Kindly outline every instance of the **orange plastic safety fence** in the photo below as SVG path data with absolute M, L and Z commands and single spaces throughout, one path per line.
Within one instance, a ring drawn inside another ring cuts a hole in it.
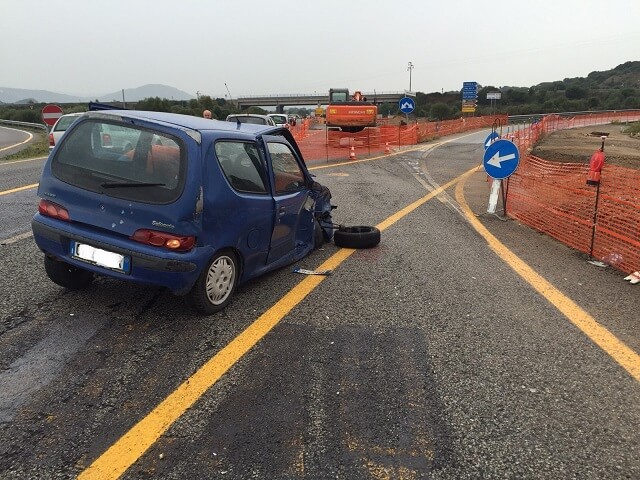
M 636 121 L 640 119 L 640 111 L 581 115 L 569 118 L 551 115 L 527 129 L 516 131 L 512 134 L 521 151 L 521 159 L 518 168 L 504 184 L 507 193 L 506 210 L 508 215 L 572 247 L 625 272 L 640 271 L 640 170 L 604 164 L 599 187 L 586 184 L 589 167 L 587 163 L 561 163 L 546 160 L 526 154 L 526 150 L 544 133 L 566 128 L 610 123 L 614 121 Z
M 316 161 L 320 160 L 333 161 L 373 157 L 388 152 L 392 149 L 400 147 L 413 145 L 435 138 L 480 128 L 490 127 L 498 121 L 506 124 L 507 116 L 491 116 L 489 117 L 474 117 L 438 122 L 415 122 L 406 124 L 392 125 L 385 121 L 381 121 L 378 126 L 366 128 L 359 133 L 349 133 L 336 130 L 328 130 L 322 125 L 318 125 L 307 119 L 291 129 L 306 161 Z

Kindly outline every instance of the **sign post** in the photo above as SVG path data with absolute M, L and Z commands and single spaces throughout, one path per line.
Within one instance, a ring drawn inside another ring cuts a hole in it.
M 517 146 L 513 143 L 507 140 L 496 140 L 486 148 L 483 159 L 483 165 L 486 173 L 494 179 L 492 184 L 487 212 L 494 214 L 496 210 L 500 187 L 503 179 L 509 177 L 516 169 L 519 163 L 519 152 Z
M 407 126 L 408 124 L 408 114 L 414 111 L 415 107 L 415 103 L 414 100 L 407 96 L 405 96 L 399 100 L 399 106 L 401 113 L 405 113 Z

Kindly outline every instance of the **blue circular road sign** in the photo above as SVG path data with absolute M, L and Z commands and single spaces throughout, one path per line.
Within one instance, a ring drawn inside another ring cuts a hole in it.
M 500 137 L 498 133 L 494 131 L 493 132 L 489 134 L 484 143 L 484 148 L 485 150 L 495 141 Z
M 401 112 L 407 114 L 413 112 L 415 108 L 415 104 L 414 100 L 409 97 L 403 97 L 399 102 L 399 107 Z
M 517 147 L 513 142 L 506 140 L 497 140 L 488 146 L 484 153 L 483 162 L 484 169 L 488 175 L 495 179 L 503 179 L 509 177 L 516 169 L 519 163 L 519 152 Z

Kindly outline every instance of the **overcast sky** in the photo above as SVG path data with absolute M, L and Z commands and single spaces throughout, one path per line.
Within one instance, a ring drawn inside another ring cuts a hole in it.
M 592 71 L 607 70 L 627 61 L 640 60 L 640 0 L 516 0 L 512 1 L 406 0 L 232 0 L 0 0 L 0 87 L 35 89 L 75 95 L 98 95 L 149 84 L 166 84 L 194 95 L 198 92 L 216 97 L 247 95 L 326 92 L 332 87 L 384 92 L 409 90 L 424 92 L 459 90 L 465 81 L 476 81 L 485 86 L 525 86 L 572 77 L 585 77 Z M 408 62 L 414 65 L 410 75 Z

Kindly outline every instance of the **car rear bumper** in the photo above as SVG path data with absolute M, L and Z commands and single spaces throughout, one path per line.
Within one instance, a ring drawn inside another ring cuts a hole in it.
M 98 274 L 124 280 L 166 287 L 176 294 L 184 294 L 189 291 L 197 279 L 202 268 L 212 253 L 205 247 L 196 248 L 189 252 L 179 253 L 157 249 L 158 256 L 140 250 L 156 250 L 143 245 L 137 250 L 137 242 L 126 239 L 109 241 L 109 242 L 85 235 L 80 231 L 72 231 L 75 226 L 36 214 L 32 221 L 34 239 L 38 247 L 46 254 L 71 264 Z M 130 261 L 130 271 L 126 273 L 98 266 L 76 258 L 72 256 L 72 245 L 74 241 L 128 257 Z M 68 225 L 70 229 L 63 229 Z

